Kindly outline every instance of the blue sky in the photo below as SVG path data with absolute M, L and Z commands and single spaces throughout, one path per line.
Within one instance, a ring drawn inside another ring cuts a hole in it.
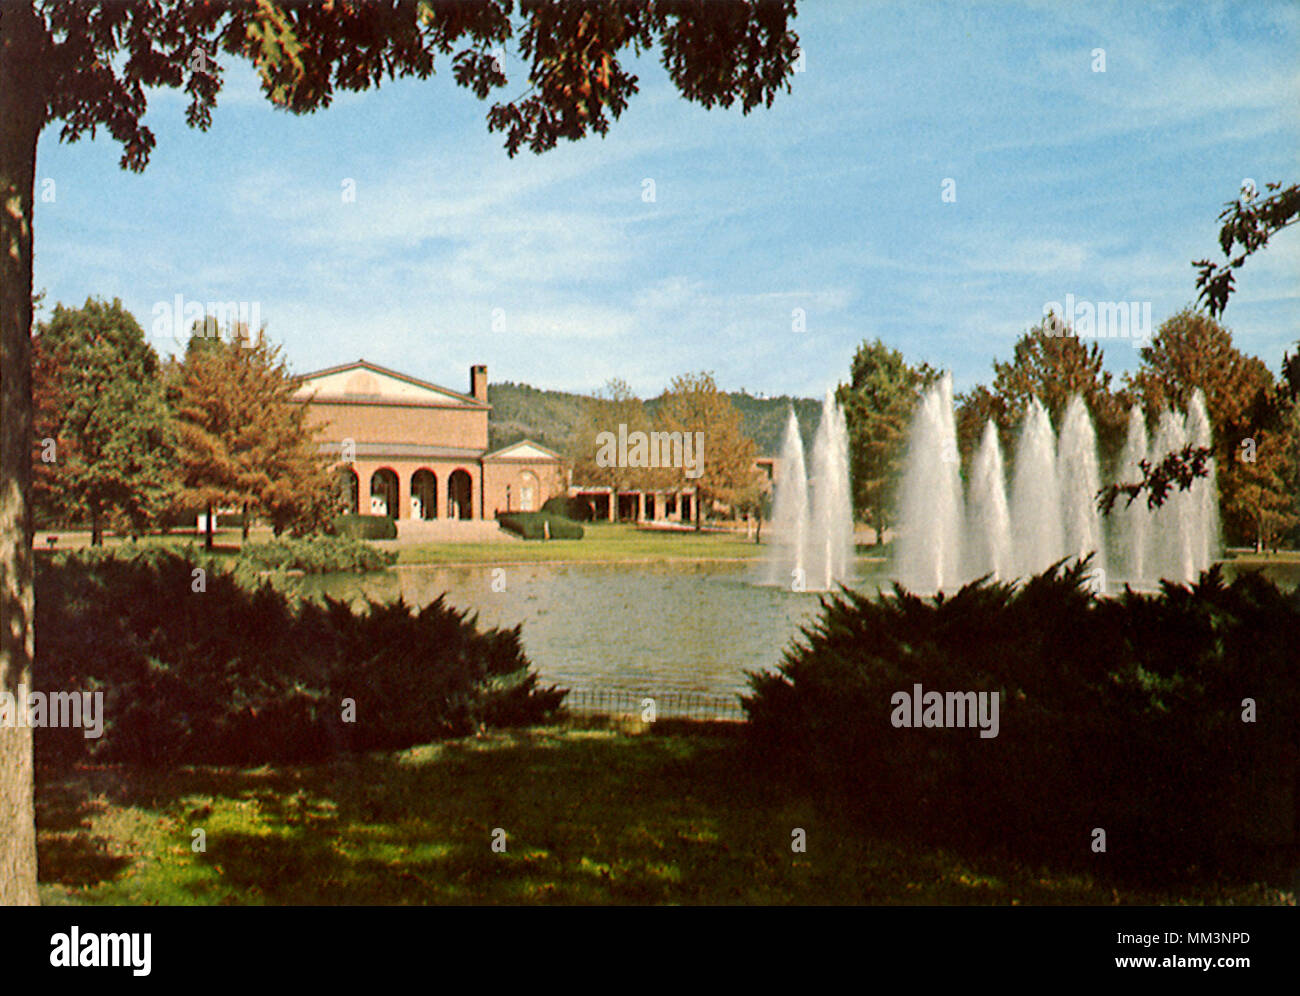
M 706 111 L 679 98 L 652 56 L 639 63 L 642 91 L 607 135 L 510 160 L 484 123 L 488 105 L 453 84 L 447 63 L 436 77 L 338 97 L 329 110 L 301 118 L 276 110 L 260 96 L 252 69 L 232 62 L 208 133 L 186 127 L 182 93 L 154 92 L 147 119 L 159 140 L 148 169 L 138 176 L 118 169 L 119 147 L 107 137 L 61 145 L 56 124 L 42 135 L 37 162 L 35 285 L 50 305 L 119 296 L 149 333 L 158 302 L 255 301 L 269 332 L 299 373 L 362 358 L 463 390 L 470 363 L 487 362 L 491 378 L 587 392 L 618 376 L 649 397 L 677 374 L 711 369 L 724 389 L 815 396 L 845 378 L 857 343 L 879 337 L 912 359 L 952 370 L 958 390 L 983 381 L 1049 301 L 1150 301 L 1156 325 L 1195 298 L 1193 259 L 1217 254 L 1217 213 L 1244 180 L 1300 181 L 1300 4 L 866 4 L 805 2 L 796 21 L 806 64 L 771 109 Z M 1225 318 L 1240 346 L 1277 369 L 1284 350 L 1300 339 L 1300 231 L 1288 230 L 1242 269 Z M 1107 366 L 1118 375 L 1139 362 L 1133 340 L 1106 344 Z M 522 91 L 522 64 L 507 53 L 508 96 Z M 947 178 L 955 181 L 955 203 L 940 198 Z M 1096 48 L 1105 49 L 1105 72 L 1093 72 Z M 793 309 L 803 309 L 807 330 L 794 330 Z M 175 343 L 151 336 L 161 353 Z

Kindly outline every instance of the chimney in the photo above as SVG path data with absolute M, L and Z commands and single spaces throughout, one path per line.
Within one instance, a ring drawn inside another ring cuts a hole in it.
M 483 364 L 476 364 L 471 367 L 470 376 L 470 394 L 478 401 L 483 404 L 488 404 L 487 373 L 487 367 Z

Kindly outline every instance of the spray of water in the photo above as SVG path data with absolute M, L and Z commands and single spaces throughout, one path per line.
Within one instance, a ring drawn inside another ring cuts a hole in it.
M 836 579 L 848 579 L 853 552 L 852 503 L 849 484 L 847 430 L 845 417 L 832 392 L 828 389 L 823 404 L 822 417 L 813 447 L 812 476 L 813 492 L 808 570 L 809 588 L 831 590 Z
M 1117 557 L 1117 569 L 1120 575 L 1139 585 L 1148 583 L 1148 545 L 1151 532 L 1151 517 L 1145 493 L 1126 505 L 1127 497 L 1121 497 L 1115 507 L 1114 545 Z M 1140 481 L 1143 473 L 1141 463 L 1148 455 L 1147 429 L 1141 407 L 1135 404 L 1130 411 L 1125 443 L 1120 457 L 1119 480 L 1126 482 Z
M 780 470 L 774 493 L 771 529 L 774 537 L 769 549 L 766 580 L 769 584 L 790 586 L 795 579 L 795 571 L 806 571 L 803 559 L 810 527 L 809 518 L 808 486 L 803 445 L 796 416 L 790 408 L 782 445 Z
M 1026 576 L 1040 572 L 1065 555 L 1064 534 L 1062 523 L 1060 484 L 1058 475 L 1055 439 L 1049 415 L 1036 397 L 1030 404 L 1017 447 L 1011 503 L 1011 516 L 1016 535 L 1015 558 L 1017 575 Z
M 1059 440 L 1042 402 L 1032 399 L 1020 429 L 1008 502 L 997 429 L 989 423 L 969 469 L 969 488 L 964 497 L 957 451 L 950 379 L 945 378 L 921 397 L 910 429 L 899 506 L 900 529 L 895 545 L 895 576 L 918 593 L 950 589 L 988 573 L 1005 581 L 1038 573 L 1060 559 L 1092 556 L 1091 583 L 1099 591 L 1126 583 L 1148 588 L 1163 578 L 1185 583 L 1195 579 L 1220 554 L 1219 519 L 1214 468 L 1187 491 L 1171 488 L 1162 507 L 1149 512 L 1144 494 L 1127 506 L 1123 497 L 1115 505 L 1109 538 L 1095 502 L 1101 483 L 1096 432 L 1083 399 L 1071 398 L 1064 412 Z M 1203 397 L 1199 391 L 1192 397 L 1186 416 L 1166 409 L 1151 439 L 1140 408 L 1133 408 L 1116 473 L 1125 483 L 1141 479 L 1143 459 L 1156 462 L 1190 441 L 1199 446 L 1212 446 L 1212 432 Z
M 996 580 L 1008 580 L 1014 577 L 1010 514 L 1007 503 L 1003 459 L 996 424 L 990 419 L 986 424 L 980 446 L 974 458 L 970 481 L 966 536 L 967 574 L 976 577 L 991 574 Z
M 1095 431 L 1088 410 L 1081 397 L 1076 395 L 1068 402 L 1058 444 L 1058 467 L 1065 556 L 1082 559 L 1092 554 L 1090 580 L 1096 590 L 1104 589 L 1107 563 L 1101 518 L 1096 503 L 1096 496 L 1101 487 Z
M 901 491 L 900 530 L 897 542 L 899 573 L 904 584 L 916 590 L 935 591 L 959 583 L 963 558 L 964 506 L 952 403 L 951 376 L 945 375 L 923 395 L 913 420 Z
M 788 416 L 781 454 L 781 467 L 774 494 L 772 524 L 774 540 L 769 548 L 766 566 L 767 583 L 806 590 L 832 590 L 836 581 L 853 581 L 853 543 L 852 502 L 849 481 L 847 423 L 832 391 L 828 391 L 824 400 L 821 421 L 813 446 L 811 476 L 807 473 L 798 422 L 792 409 Z
M 1196 481 L 1191 488 L 1191 541 L 1194 569 L 1197 574 L 1209 567 L 1221 552 L 1220 529 L 1217 496 L 1217 476 L 1214 462 L 1211 458 L 1207 466 L 1207 476 Z M 1200 447 L 1213 447 L 1212 431 L 1203 392 L 1198 388 L 1193 394 L 1188 410 L 1186 422 L 1188 440 L 1194 445 Z

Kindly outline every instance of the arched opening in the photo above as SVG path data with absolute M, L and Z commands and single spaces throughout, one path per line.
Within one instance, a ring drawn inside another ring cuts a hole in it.
M 472 518 L 472 479 L 468 472 L 462 469 L 457 469 L 448 477 L 448 517 L 454 519 L 468 520 Z
M 537 477 L 529 471 L 524 471 L 520 477 L 520 489 L 519 493 L 520 509 L 525 512 L 536 510 L 539 494 Z
M 335 489 L 338 505 L 344 514 L 358 514 L 360 510 L 360 485 L 357 473 L 350 467 L 341 467 L 335 473 Z
M 438 500 L 436 475 L 428 469 L 422 468 L 414 473 L 411 480 L 411 518 L 419 520 L 433 520 L 437 518 L 437 508 Z
M 399 484 L 397 474 L 389 468 L 381 468 L 372 474 L 370 489 L 370 514 L 379 515 L 386 515 L 394 519 L 398 519 L 399 505 Z

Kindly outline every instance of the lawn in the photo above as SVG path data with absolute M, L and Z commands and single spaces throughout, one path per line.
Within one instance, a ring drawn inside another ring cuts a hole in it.
M 39 773 L 38 802 L 41 896 L 45 904 L 836 903 L 931 904 L 1294 903 L 1294 895 L 1259 886 L 1233 888 L 1187 887 L 1176 893 L 1118 890 L 1085 876 L 1056 874 L 993 858 L 970 860 L 939 850 L 875 839 L 852 832 L 835 806 L 817 803 L 801 789 L 760 777 L 744 762 L 733 725 L 658 724 L 650 734 L 596 723 L 515 731 L 310 766 L 163 770 L 104 768 Z M 806 854 L 790 848 L 794 828 L 806 831 Z M 505 830 L 505 852 L 491 848 L 495 829 Z M 206 832 L 206 851 L 193 850 L 194 830 Z
M 579 540 L 524 541 L 508 543 L 435 543 L 399 545 L 399 564 L 449 564 L 572 562 L 647 562 L 717 560 L 748 560 L 762 555 L 766 547 L 745 538 L 744 534 L 639 529 L 632 524 L 584 523 L 585 536 Z

